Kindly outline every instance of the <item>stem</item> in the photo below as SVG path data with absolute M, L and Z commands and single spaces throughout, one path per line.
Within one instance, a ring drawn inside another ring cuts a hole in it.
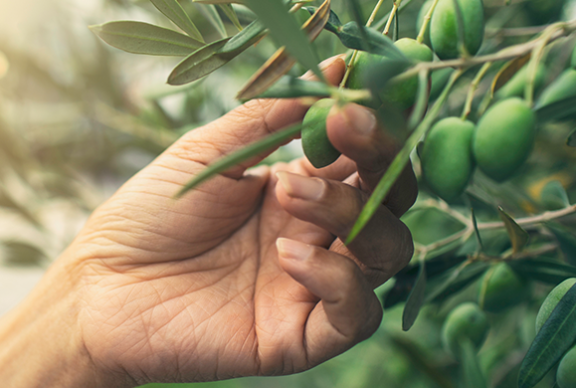
M 354 64 L 358 55 L 358 50 L 355 50 L 352 55 L 350 60 L 348 64 L 347 63 L 347 68 L 341 83 L 339 87 L 344 88 L 347 82 L 351 72 L 354 66 Z M 372 12 L 366 24 L 366 27 L 370 27 L 374 21 L 377 14 L 383 4 L 384 0 L 379 0 Z
M 525 227 L 531 227 L 536 225 L 542 223 L 558 219 L 576 213 L 576 204 L 563 209 L 557 211 L 547 212 L 537 216 L 522 218 L 515 220 L 518 225 Z M 493 222 L 489 223 L 480 223 L 478 226 L 480 230 L 486 230 L 503 228 L 505 227 L 503 222 Z
M 468 92 L 462 115 L 462 120 L 466 120 L 471 111 L 471 108 L 475 92 L 480 82 L 484 76 L 491 66 L 493 62 L 486 62 L 482 67 L 474 79 L 471 83 Z
M 382 29 L 386 24 L 391 12 L 390 12 L 383 17 L 375 24 L 374 28 L 378 30 Z M 398 14 L 406 8 L 413 0 L 403 0 L 402 4 L 398 6 L 397 14 Z
M 440 0 L 434 0 L 434 2 L 428 11 L 424 18 L 424 20 L 419 32 L 419 33 L 416 39 L 420 44 L 424 41 L 424 37 L 431 19 L 432 14 L 437 5 L 439 1 Z
M 402 0 L 398 0 L 393 3 L 393 7 L 391 11 L 386 25 L 383 32 L 384 35 L 388 35 L 388 34 L 392 21 L 394 18 L 398 9 L 398 8 L 401 4 Z
M 533 105 L 534 89 L 534 85 L 538 66 L 542 58 L 544 50 L 549 41 L 549 40 L 553 33 L 563 28 L 563 25 L 560 23 L 551 26 L 544 31 L 541 37 L 541 41 L 539 45 L 534 48 L 532 52 L 532 57 L 528 66 L 528 79 L 525 88 L 525 99 L 530 107 Z

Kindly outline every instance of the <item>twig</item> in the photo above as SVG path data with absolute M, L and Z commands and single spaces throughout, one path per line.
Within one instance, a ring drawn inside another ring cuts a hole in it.
M 402 0 L 396 0 L 398 1 L 394 1 L 392 10 L 391 11 L 386 25 L 383 32 L 383 35 L 388 35 L 389 30 L 392 22 L 395 16 L 399 6 L 401 5 Z
M 518 225 L 525 227 L 529 227 L 546 222 L 554 220 L 565 217 L 574 213 L 576 213 L 576 204 L 563 209 L 557 211 L 547 212 L 540 215 L 531 217 L 521 218 L 515 220 Z M 503 228 L 505 227 L 503 222 L 492 222 L 488 223 L 479 223 L 478 227 L 481 230 L 486 230 Z
M 471 108 L 475 92 L 480 82 L 484 76 L 491 66 L 493 62 L 486 62 L 477 74 L 473 81 L 471 82 L 466 100 L 461 118 L 462 120 L 466 120 L 471 111 Z
M 424 18 L 424 20 L 416 40 L 420 43 L 424 42 L 424 37 L 431 19 L 432 14 L 437 5 L 439 1 L 440 0 L 434 0 L 434 1 Z

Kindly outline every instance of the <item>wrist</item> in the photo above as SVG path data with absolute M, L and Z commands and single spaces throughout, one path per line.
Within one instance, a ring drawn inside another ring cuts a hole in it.
M 62 260 L 52 266 L 41 281 L 23 303 L 0 320 L 0 380 L 3 386 L 14 388 L 58 387 L 62 388 L 73 387 L 111 387 L 115 385 L 106 382 L 96 368 L 83 344 L 82 331 L 77 319 L 81 306 L 81 301 L 78 297 L 80 287 L 76 279 L 80 278 L 76 265 L 65 264 Z

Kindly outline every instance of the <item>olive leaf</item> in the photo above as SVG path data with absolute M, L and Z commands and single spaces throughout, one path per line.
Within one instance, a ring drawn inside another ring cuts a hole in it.
M 557 180 L 553 180 L 545 185 L 541 192 L 541 200 L 548 210 L 557 210 L 562 209 L 570 205 L 569 199 L 565 189 L 561 183 Z
M 337 14 L 332 10 L 330 10 L 330 14 L 327 22 L 324 28 L 328 31 L 336 34 L 341 27 L 343 26 Z M 316 12 L 317 8 L 313 7 L 306 7 L 307 10 L 312 14 Z
M 496 75 L 493 80 L 491 87 L 491 92 L 492 96 L 509 81 L 513 78 L 516 73 L 530 60 L 531 56 L 531 52 L 527 54 L 516 58 L 515 58 L 504 65 Z
M 320 59 L 310 43 L 308 38 L 302 30 L 295 18 L 287 17 L 288 9 L 286 5 L 280 0 L 245 0 L 245 4 L 257 15 L 259 19 L 270 31 L 270 35 L 275 42 L 280 46 L 285 47 L 288 52 L 292 56 L 305 68 L 313 71 L 320 80 L 324 81 L 324 77 L 318 66 Z M 330 9 L 330 0 L 326 0 L 325 3 Z
M 289 71 L 296 62 L 296 59 L 290 56 L 283 46 L 273 54 L 268 60 L 251 78 L 238 94 L 237 98 L 241 100 L 248 100 L 262 93 L 277 81 L 281 77 Z M 329 16 L 330 0 L 326 0 L 307 21 L 302 27 L 311 41 L 315 40 L 322 30 Z
M 45 253 L 36 246 L 26 242 L 10 240 L 12 241 L 4 241 L 0 243 L 1 248 L 4 252 L 4 263 L 11 266 L 18 265 L 24 265 L 28 266 L 35 265 L 40 265 L 46 258 Z
M 193 2 L 203 4 L 242 4 L 245 2 L 242 0 L 193 0 Z
M 445 274 L 429 284 L 426 293 L 426 303 L 431 302 L 440 302 L 444 300 L 468 286 L 485 273 L 489 269 L 489 264 L 485 262 L 466 262 L 451 272 Z
M 550 223 L 546 223 L 546 227 L 552 232 L 558 241 L 559 247 L 563 254 L 567 262 L 573 265 L 576 265 L 576 234 L 565 227 L 557 223 L 548 222 Z
M 402 172 L 410 160 L 410 155 L 421 139 L 428 131 L 439 113 L 453 85 L 461 73 L 455 72 L 446 86 L 442 94 L 435 103 L 426 116 L 403 146 L 402 150 L 399 152 L 378 184 L 360 214 L 346 240 L 346 244 L 350 244 L 362 230 L 370 220 L 386 197 Z
M 518 381 L 519 388 L 531 388 L 535 386 L 561 358 L 567 350 L 571 348 L 576 338 L 576 286 L 574 284 L 562 298 L 552 312 L 549 317 L 540 330 L 531 345 L 521 365 Z
M 204 43 L 204 40 L 201 34 L 188 15 L 177 0 L 150 0 L 153 5 L 162 13 L 176 25 L 197 41 Z
M 278 82 L 261 94 L 255 97 L 258 98 L 287 98 L 310 97 L 329 97 L 332 92 L 332 88 L 328 85 L 324 83 L 315 81 L 309 81 L 298 78 L 287 76 L 283 76 Z
M 484 247 L 480 232 L 478 226 L 477 218 L 476 217 L 475 210 L 472 206 L 471 209 L 471 214 L 472 222 L 476 239 L 480 252 L 484 251 Z
M 209 22 L 219 34 L 222 38 L 226 38 L 227 34 L 225 26 L 215 5 L 209 4 L 204 4 L 202 5 L 198 5 L 198 10 Z
M 576 267 L 558 262 L 558 260 L 541 258 L 529 258 L 531 259 L 513 260 L 506 263 L 517 273 L 522 277 L 531 279 L 545 283 L 556 285 L 569 278 L 576 277 Z
M 262 25 L 256 20 L 232 38 L 226 38 L 209 44 L 194 52 L 174 68 L 168 79 L 169 85 L 181 85 L 192 82 L 206 76 L 229 62 L 241 53 L 250 47 L 265 35 L 266 31 Z
M 390 308 L 401 302 L 405 301 L 410 293 L 411 293 L 420 270 L 420 262 L 419 264 L 407 267 L 394 276 L 395 282 L 393 287 L 387 291 L 384 297 L 383 305 L 384 309 Z M 439 256 L 426 261 L 426 270 L 427 280 L 437 278 L 461 263 L 466 260 L 466 256 L 456 256 L 449 255 L 445 256 Z
M 218 6 L 239 31 L 242 31 L 243 28 L 233 7 L 229 4 L 219 4 Z
M 425 301 L 426 283 L 426 270 L 425 261 L 421 259 L 421 263 L 419 267 L 419 272 L 411 292 L 410 293 L 403 311 L 402 320 L 402 330 L 407 331 L 413 326 Z
M 506 213 L 501 207 L 498 207 L 498 212 L 500 217 L 504 223 L 506 229 L 510 238 L 512 244 L 513 252 L 518 253 L 525 247 L 529 240 L 529 234 L 521 227 L 515 222 L 513 218 Z
M 564 119 L 573 115 L 576 114 L 576 96 L 574 96 L 546 105 L 540 106 L 536 106 L 534 110 L 537 117 L 538 121 L 542 123 L 552 121 Z
M 269 150 L 296 136 L 302 130 L 302 124 L 298 124 L 273 134 L 242 149 L 224 157 L 210 165 L 189 181 L 176 195 L 177 198 L 181 197 L 186 193 L 212 177 L 225 171 L 232 167 L 252 158 Z
M 463 379 L 466 388 L 486 388 L 487 384 L 486 379 L 480 367 L 475 347 L 470 338 L 464 337 L 460 343 L 461 353 L 461 359 Z
M 356 22 L 351 22 L 339 27 L 334 31 L 329 30 L 337 35 L 343 45 L 348 48 L 356 50 L 366 51 L 370 53 L 396 59 L 401 59 L 408 60 L 405 56 L 394 44 L 391 39 L 372 28 L 362 27 L 362 31 L 366 32 L 367 46 L 363 43 L 361 29 Z
M 115 21 L 89 27 L 97 36 L 110 45 L 121 50 L 131 53 L 149 55 L 174 56 L 185 56 L 202 46 L 202 43 L 188 36 L 172 30 L 141 22 L 125 21 Z
M 571 147 L 576 147 L 576 128 L 569 136 L 567 139 L 566 144 Z
M 360 44 L 363 50 L 366 51 L 370 45 L 368 39 L 368 35 L 366 31 L 366 28 L 364 24 L 364 19 L 362 13 L 362 9 L 360 5 L 357 0 L 347 0 L 348 4 L 355 23 L 358 28 L 360 39 Z

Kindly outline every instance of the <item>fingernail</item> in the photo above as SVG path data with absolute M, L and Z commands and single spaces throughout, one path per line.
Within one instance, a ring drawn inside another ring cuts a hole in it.
M 319 64 L 320 69 L 323 71 L 330 67 L 334 64 L 339 61 L 344 61 L 344 59 L 345 53 L 344 55 L 340 55 L 335 57 L 329 58 L 325 60 Z
M 286 172 L 277 172 L 276 174 L 282 186 L 289 196 L 306 200 L 317 200 L 321 198 L 324 192 L 325 186 L 323 182 L 317 179 L 302 176 Z
M 312 246 L 296 241 L 284 238 L 277 238 L 276 243 L 277 249 L 279 254 L 282 258 L 294 260 L 304 261 L 312 254 L 313 248 Z
M 366 135 L 371 134 L 374 130 L 376 128 L 377 122 L 375 115 L 369 110 L 365 108 L 355 104 L 349 104 L 342 112 L 349 124 L 355 131 L 361 134 Z

